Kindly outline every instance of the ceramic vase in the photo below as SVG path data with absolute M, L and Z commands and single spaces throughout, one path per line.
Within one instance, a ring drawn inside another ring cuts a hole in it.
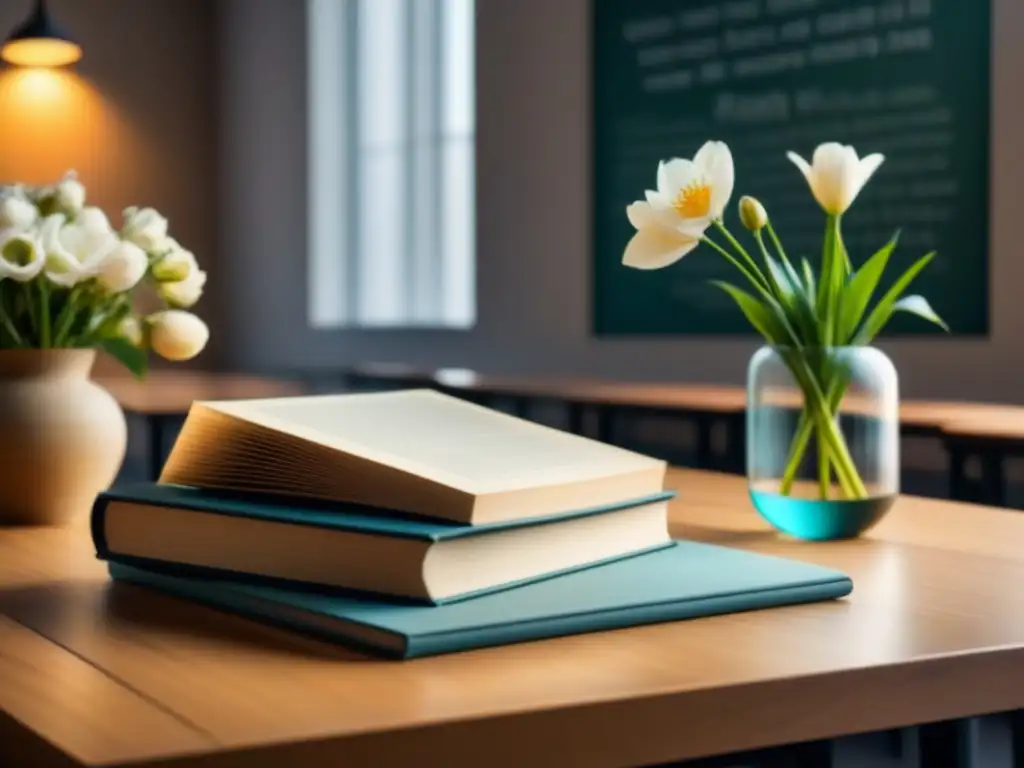
M 57 525 L 88 516 L 95 495 L 113 482 L 125 457 L 127 434 L 125 415 L 113 397 L 89 378 L 96 354 L 93 350 L 66 349 L 40 350 L 0 350 L 0 525 Z
M 812 540 L 844 539 L 858 536 L 880 520 L 892 506 L 900 490 L 898 374 L 888 357 L 876 348 L 860 346 L 811 349 L 761 348 L 751 360 L 748 373 L 747 441 L 747 473 L 751 497 L 758 512 L 777 529 L 798 538 Z

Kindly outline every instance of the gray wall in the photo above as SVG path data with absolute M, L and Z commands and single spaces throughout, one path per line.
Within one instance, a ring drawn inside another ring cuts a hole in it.
M 50 7 L 56 19 L 84 46 L 84 58 L 70 70 L 50 75 L 31 74 L 4 66 L 0 73 L 0 179 L 38 183 L 52 180 L 69 168 L 77 169 L 93 203 L 100 205 L 119 224 L 121 209 L 132 204 L 155 206 L 170 218 L 173 234 L 196 253 L 218 282 L 216 192 L 217 176 L 214 2 L 201 0 L 51 0 Z M 0 4 L 0 28 L 4 34 L 29 15 L 31 0 L 8 0 Z M 216 327 L 222 324 L 214 301 L 204 300 L 201 313 Z M 218 355 L 217 344 L 226 340 L 215 336 L 210 358 Z
M 304 2 L 297 0 L 224 0 L 221 7 L 222 199 L 221 249 L 224 280 L 217 288 L 227 316 L 222 364 L 266 368 L 336 366 L 357 361 L 389 361 L 473 367 L 488 371 L 567 372 L 621 378 L 740 382 L 754 344 L 735 340 L 600 340 L 590 337 L 588 0 L 478 0 L 478 326 L 471 332 L 312 331 L 306 326 L 305 100 Z M 1016 95 L 1021 53 L 1014 49 L 1024 31 L 1024 5 L 1017 0 L 995 0 L 992 255 L 992 336 L 986 341 L 903 341 L 885 345 L 901 370 L 903 395 L 1022 401 L 1024 373 L 1024 299 L 1024 268 L 1013 226 L 1021 200 L 1018 180 L 1024 173 L 1024 109 Z

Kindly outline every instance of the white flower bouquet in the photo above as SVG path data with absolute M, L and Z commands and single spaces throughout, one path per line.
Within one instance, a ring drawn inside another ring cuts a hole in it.
M 168 220 L 151 208 L 126 208 L 121 231 L 114 229 L 101 209 L 86 205 L 86 189 L 70 171 L 59 183 L 35 188 L 19 184 L 0 188 L 0 349 L 98 348 L 110 353 L 137 376 L 145 374 L 150 349 L 167 360 L 184 361 L 202 352 L 210 333 L 204 322 L 186 309 L 198 302 L 207 278 L 193 254 L 168 235 Z M 144 316 L 136 314 L 133 298 L 144 285 L 151 287 L 166 309 Z
M 748 196 L 739 201 L 739 218 L 752 235 L 755 257 L 724 224 L 723 216 L 736 184 L 733 158 L 726 143 L 706 142 L 693 159 L 674 159 L 658 165 L 656 190 L 647 190 L 646 199 L 628 206 L 626 214 L 637 231 L 625 249 L 623 264 L 638 269 L 659 269 L 671 265 L 703 243 L 713 249 L 739 273 L 745 288 L 721 280 L 713 283 L 731 297 L 756 331 L 777 351 L 802 392 L 803 406 L 780 484 L 780 493 L 789 496 L 812 435 L 817 438 L 820 498 L 827 498 L 834 476 L 845 499 L 865 499 L 868 493 L 838 425 L 837 414 L 850 379 L 828 349 L 869 345 L 897 311 L 909 313 L 947 328 L 923 296 L 902 294 L 936 254 L 930 253 L 915 261 L 871 306 L 887 263 L 896 246 L 898 234 L 855 269 L 844 244 L 841 229 L 842 217 L 885 158 L 877 153 L 861 159 L 853 148 L 830 142 L 817 147 L 811 164 L 792 152 L 787 155 L 805 177 L 826 218 L 820 266 L 816 269 L 805 259 L 795 264 L 787 255 L 762 203 Z M 721 236 L 720 242 L 706 234 L 713 229 Z

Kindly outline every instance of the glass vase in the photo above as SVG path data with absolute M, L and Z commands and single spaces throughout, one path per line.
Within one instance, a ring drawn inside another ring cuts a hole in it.
M 899 406 L 897 372 L 887 356 L 874 347 L 789 348 L 764 346 L 752 358 L 748 369 L 747 472 L 751 497 L 758 512 L 777 529 L 800 539 L 829 540 L 856 537 L 884 516 L 899 494 Z

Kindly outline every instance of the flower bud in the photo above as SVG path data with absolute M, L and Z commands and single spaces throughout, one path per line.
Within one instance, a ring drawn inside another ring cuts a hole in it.
M 197 303 L 201 297 L 208 277 L 205 272 L 197 269 L 183 280 L 176 282 L 164 282 L 159 285 L 158 294 L 170 307 L 187 308 Z
M 153 277 L 160 282 L 180 282 L 188 279 L 199 270 L 195 255 L 184 249 L 179 248 L 172 250 L 155 262 L 153 266 Z
M 743 196 L 739 202 L 739 213 L 742 224 L 752 232 L 757 232 L 764 228 L 768 223 L 768 215 L 763 205 L 755 198 L 748 196 Z
M 84 207 L 86 196 L 86 189 L 77 179 L 76 175 L 72 170 L 56 186 L 54 194 L 54 204 L 59 211 L 71 214 L 79 212 Z
M 152 208 L 146 208 L 140 209 L 132 207 L 125 210 L 124 215 L 125 222 L 122 234 L 125 239 L 131 241 L 148 252 L 160 248 L 167 239 L 168 220 Z
M 7 196 L 0 199 L 0 229 L 8 229 L 23 230 L 33 225 L 38 217 L 38 210 L 34 204 L 18 196 Z
M 150 345 L 156 353 L 167 360 L 182 361 L 193 358 L 203 350 L 209 338 L 209 329 L 201 319 L 192 313 L 181 310 L 173 309 L 156 313 L 147 319 Z

